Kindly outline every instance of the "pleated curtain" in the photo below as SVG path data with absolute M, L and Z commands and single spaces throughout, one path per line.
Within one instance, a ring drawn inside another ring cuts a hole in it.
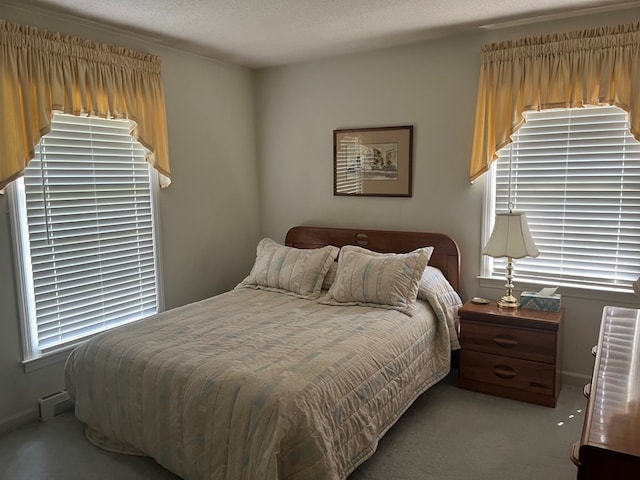
M 134 122 L 131 133 L 148 151 L 146 159 L 160 174 L 160 186 L 168 186 L 170 182 L 167 127 L 163 87 L 161 77 L 161 59 L 156 56 L 119 47 L 0 20 L 0 190 L 20 176 L 34 155 L 34 149 L 41 137 L 50 131 L 52 117 L 55 112 L 120 119 L 128 119 Z
M 640 23 L 636 23 L 519 40 L 487 45 L 483 47 L 475 120 L 475 127 L 470 172 L 471 182 L 488 170 L 497 157 L 497 151 L 511 142 L 510 136 L 525 123 L 524 112 L 534 110 L 604 105 L 616 105 L 629 113 L 631 134 L 640 142 Z

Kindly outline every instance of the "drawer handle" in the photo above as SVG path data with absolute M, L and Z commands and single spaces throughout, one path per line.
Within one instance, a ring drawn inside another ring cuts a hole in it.
M 580 442 L 575 442 L 572 447 L 571 450 L 570 456 L 571 460 L 576 466 L 580 467 L 581 465 L 579 458 Z
M 583 394 L 587 399 L 590 397 L 591 389 L 591 383 L 589 383 L 585 385 L 583 389 Z
M 598 355 L 597 354 L 598 346 L 596 345 L 591 349 L 591 353 L 594 357 Z
M 496 344 L 501 347 L 509 348 L 513 348 L 518 345 L 518 341 L 513 337 L 509 335 L 505 334 L 498 334 L 493 339 Z
M 493 368 L 493 373 L 497 376 L 503 379 L 509 379 L 514 378 L 517 374 L 517 373 L 514 369 L 509 366 L 505 365 L 498 365 Z
M 534 388 L 540 388 L 542 389 L 549 388 L 549 386 L 538 382 L 530 382 L 530 386 Z

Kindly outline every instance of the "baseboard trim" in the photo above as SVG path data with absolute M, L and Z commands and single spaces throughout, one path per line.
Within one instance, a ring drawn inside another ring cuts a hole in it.
M 585 385 L 591 381 L 591 376 L 574 372 L 562 371 L 562 380 L 564 384 L 577 386 L 581 386 L 581 387 Z
M 38 413 L 37 408 L 32 408 L 34 409 L 29 409 L 8 417 L 0 419 L 0 435 L 8 432 L 24 425 L 34 422 L 38 420 Z

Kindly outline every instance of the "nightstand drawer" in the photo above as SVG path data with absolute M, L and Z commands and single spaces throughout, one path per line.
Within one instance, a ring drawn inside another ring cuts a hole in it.
M 540 395 L 551 396 L 555 394 L 554 388 L 555 382 L 555 366 L 546 364 L 513 358 L 482 353 L 465 350 L 463 346 L 460 356 L 460 381 L 467 380 L 489 384 L 507 388 L 530 392 Z
M 556 335 L 552 332 L 518 328 L 463 320 L 461 325 L 460 342 L 463 350 L 471 350 L 552 364 L 556 363 Z

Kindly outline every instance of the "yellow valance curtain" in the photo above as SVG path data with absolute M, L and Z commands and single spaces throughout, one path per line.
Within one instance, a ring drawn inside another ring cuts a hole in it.
M 0 19 L 0 189 L 21 175 L 34 154 L 34 149 L 41 137 L 50 131 L 53 112 L 131 120 L 135 122 L 131 134 L 150 151 L 146 159 L 160 174 L 162 187 L 170 184 L 166 116 L 162 83 L 160 57 L 79 38 L 40 30 L 34 27 L 14 24 Z
M 640 23 L 541 37 L 484 46 L 478 92 L 470 176 L 472 181 L 488 170 L 491 164 L 497 157 L 497 151 L 512 141 L 509 137 L 524 124 L 524 111 L 557 108 L 581 107 L 588 105 L 615 105 L 629 112 L 632 135 L 640 141 Z

